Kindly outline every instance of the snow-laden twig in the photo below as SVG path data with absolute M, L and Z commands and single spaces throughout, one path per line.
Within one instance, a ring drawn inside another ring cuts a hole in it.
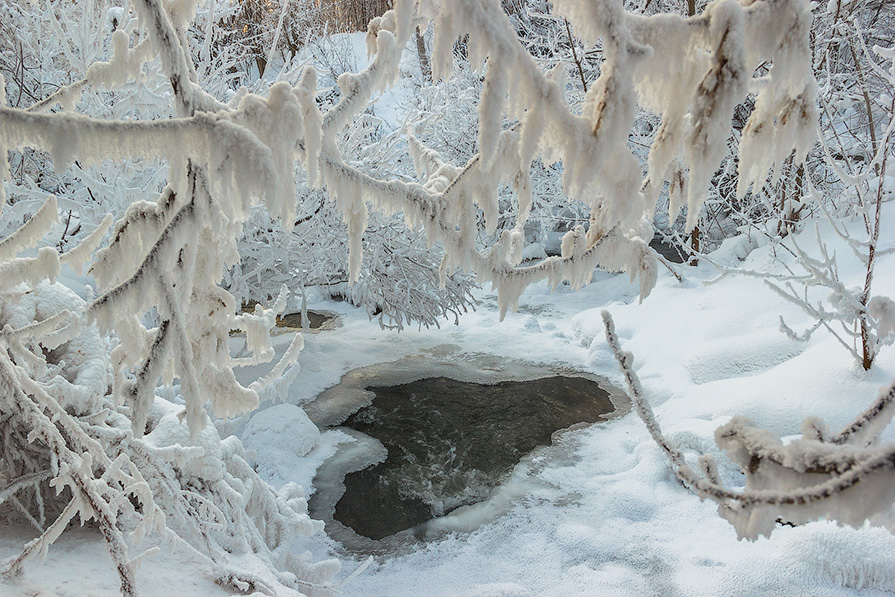
M 49 228 L 58 221 L 57 204 L 55 196 L 50 195 L 39 209 L 27 222 L 5 238 L 0 241 L 0 263 L 7 262 L 26 249 L 31 247 L 48 232 Z

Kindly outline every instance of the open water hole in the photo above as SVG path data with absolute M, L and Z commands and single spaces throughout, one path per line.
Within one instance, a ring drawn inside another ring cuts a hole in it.
M 622 405 L 618 392 L 607 391 L 607 385 L 582 375 L 556 374 L 556 370 L 526 370 L 526 376 L 545 375 L 534 379 L 510 380 L 486 372 L 475 381 L 464 381 L 437 374 L 451 371 L 435 369 L 436 376 L 388 385 L 376 384 L 402 379 L 393 372 L 380 380 L 367 372 L 354 378 L 354 399 L 364 396 L 363 404 L 350 406 L 337 386 L 321 396 L 323 404 L 309 404 L 308 415 L 345 432 L 357 440 L 323 466 L 314 481 L 317 491 L 310 501 L 311 516 L 326 521 L 328 533 L 350 549 L 365 551 L 388 551 L 388 545 L 425 538 L 432 526 L 453 512 L 485 502 L 510 478 L 516 466 L 540 446 L 549 446 L 557 431 L 591 424 L 618 414 Z M 337 412 L 330 409 L 338 402 Z
M 305 310 L 308 321 L 308 326 L 309 330 L 316 330 L 329 329 L 338 325 L 337 320 L 337 315 L 329 311 L 321 311 L 310 309 Z M 288 328 L 296 330 L 300 330 L 303 328 L 302 315 L 300 311 L 287 313 L 277 316 L 275 324 L 277 328 Z M 242 312 L 253 312 L 255 307 L 259 302 L 255 300 L 250 300 L 242 305 Z
M 328 324 L 335 319 L 335 315 L 331 313 L 315 311 L 310 309 L 306 311 L 310 330 L 315 330 L 323 328 Z M 276 327 L 284 327 L 298 329 L 302 329 L 302 317 L 301 312 L 284 314 L 276 319 Z

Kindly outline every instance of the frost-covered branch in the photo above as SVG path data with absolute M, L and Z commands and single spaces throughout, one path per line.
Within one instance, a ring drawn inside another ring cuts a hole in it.
M 782 519 L 792 524 L 800 524 L 823 517 L 856 527 L 868 522 L 886 525 L 886 516 L 895 501 L 891 488 L 895 478 L 895 444 L 879 444 L 879 435 L 895 415 L 895 383 L 882 391 L 878 400 L 840 433 L 830 434 L 820 419 L 811 416 L 803 423 L 803 438 L 785 445 L 770 432 L 754 427 L 746 417 L 736 417 L 715 431 L 716 443 L 741 467 L 746 477 L 745 487 L 738 491 L 726 488 L 718 482 L 717 464 L 711 455 L 698 455 L 699 473 L 690 466 L 684 453 L 672 445 L 664 435 L 645 397 L 645 393 L 633 368 L 633 355 L 622 350 L 610 314 L 602 311 L 607 341 L 625 377 L 635 410 L 656 443 L 670 459 L 672 469 L 679 480 L 702 499 L 711 499 L 719 504 L 719 513 L 735 527 L 740 538 L 756 539 L 760 535 L 770 535 L 777 521 Z
M 75 313 L 83 313 L 85 304 L 68 290 L 41 282 L 33 290 L 5 288 L 0 339 L 0 387 L 6 388 L 0 410 L 0 461 L 10 482 L 0 490 L 0 501 L 14 505 L 41 533 L 24 547 L 21 553 L 3 564 L 3 574 L 17 574 L 33 556 L 42 556 L 77 515 L 83 521 L 94 519 L 107 542 L 125 595 L 136 595 L 135 558 L 128 555 L 147 535 L 185 542 L 211 564 L 217 578 L 237 588 L 277 594 L 279 586 L 231 562 L 232 553 L 248 553 L 270 569 L 279 585 L 299 590 L 315 586 L 320 594 L 331 592 L 326 582 L 339 568 L 332 562 L 312 563 L 292 559 L 287 550 L 296 536 L 319 532 L 323 524 L 309 520 L 300 488 L 289 486 L 278 492 L 262 481 L 246 462 L 242 446 L 235 438 L 222 440 L 209 420 L 192 436 L 180 419 L 183 407 L 155 395 L 153 382 L 146 400 L 130 409 L 118 408 L 106 393 L 111 370 L 105 344 L 94 326 L 80 326 Z M 240 325 L 253 331 L 259 352 L 271 356 L 264 346 L 265 327 L 275 310 L 248 317 Z M 292 367 L 301 344 L 300 340 L 274 372 L 256 384 L 258 392 L 278 383 L 277 375 Z M 145 363 L 149 367 L 167 363 L 163 358 Z M 157 338 L 165 338 L 164 323 Z

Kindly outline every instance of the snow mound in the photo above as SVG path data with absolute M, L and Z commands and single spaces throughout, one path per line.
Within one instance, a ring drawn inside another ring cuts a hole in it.
M 759 333 L 730 336 L 705 343 L 684 364 L 696 384 L 703 384 L 714 381 L 753 375 L 766 371 L 801 354 L 806 345 L 793 342 L 781 334 L 774 336 L 763 331 Z
M 320 442 L 320 433 L 318 429 L 301 408 L 290 404 L 280 404 L 256 413 L 248 422 L 241 437 L 246 449 L 256 452 L 256 462 L 279 462 L 284 454 L 302 457 L 308 455 Z

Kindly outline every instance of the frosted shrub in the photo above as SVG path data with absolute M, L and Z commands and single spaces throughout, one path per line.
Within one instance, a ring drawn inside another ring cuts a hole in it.
M 834 130 L 833 139 L 822 139 L 820 146 L 824 165 L 833 181 L 828 187 L 839 188 L 836 193 L 826 193 L 812 182 L 812 176 L 805 175 L 789 209 L 794 210 L 810 205 L 822 213 L 833 232 L 863 268 L 862 286 L 853 287 L 840 276 L 839 268 L 842 258 L 829 250 L 818 232 L 815 251 L 802 247 L 794 237 L 789 237 L 783 253 L 793 256 L 795 268 L 786 265 L 787 273 L 773 274 L 727 268 L 723 272 L 763 277 L 769 288 L 785 300 L 797 306 L 814 320 L 806 329 L 798 332 L 781 318 L 780 330 L 795 341 L 806 341 L 820 328 L 830 333 L 866 371 L 870 369 L 881 348 L 895 341 L 895 303 L 888 296 L 872 294 L 876 260 L 894 251 L 880 242 L 886 237 L 881 232 L 882 205 L 895 194 L 895 178 L 891 174 L 893 138 L 895 134 L 895 64 L 893 50 L 875 46 L 872 51 L 862 44 L 864 67 L 877 74 L 878 93 L 889 102 L 879 110 L 871 110 L 869 134 L 847 128 L 839 118 L 833 118 L 827 127 Z M 849 219 L 858 222 L 859 232 L 849 232 Z M 835 130 L 840 128 L 850 136 L 847 144 Z M 790 224 L 782 221 L 776 232 L 784 234 Z M 852 160 L 848 152 L 864 156 L 866 160 Z
M 341 209 L 320 189 L 310 188 L 305 171 L 298 167 L 295 178 L 297 207 L 294 227 L 280 225 L 261 205 L 253 208 L 238 245 L 240 260 L 228 273 L 225 279 L 228 290 L 242 302 L 265 299 L 276 294 L 284 283 L 295 293 L 304 293 L 313 288 L 363 307 L 385 328 L 402 329 L 406 325 L 440 326 L 440 318 L 456 318 L 471 306 L 474 281 L 466 272 L 456 271 L 447 273 L 442 287 L 439 271 L 442 253 L 439 247 L 431 247 L 421 230 L 407 226 L 400 214 L 387 215 L 373 210 L 363 236 L 363 256 L 357 282 L 349 286 L 348 260 L 349 242 L 345 234 Z M 407 145 L 402 130 L 388 132 L 384 122 L 375 116 L 375 104 L 350 123 L 336 140 L 339 153 L 344 161 L 368 176 L 412 178 L 411 160 L 403 160 Z M 335 41 L 316 40 L 313 45 L 314 66 L 324 73 L 319 85 L 335 85 L 345 66 L 338 61 L 354 63 L 350 37 L 338 36 Z M 330 108 L 339 98 L 331 90 L 317 100 L 322 109 Z
M 296 537 L 322 531 L 322 523 L 310 521 L 301 489 L 291 484 L 278 491 L 262 481 L 246 462 L 237 439 L 221 439 L 206 412 L 206 401 L 219 417 L 250 411 L 276 385 L 295 377 L 300 336 L 271 374 L 245 388 L 236 381 L 232 368 L 271 360 L 273 354 L 268 331 L 287 301 L 284 294 L 273 308 L 237 316 L 234 298 L 217 286 L 226 263 L 234 260 L 236 232 L 251 196 L 264 184 L 252 182 L 257 173 L 277 174 L 270 148 L 237 124 L 197 114 L 195 107 L 219 105 L 192 83 L 179 34 L 187 22 L 152 2 L 138 6 L 151 35 L 130 49 L 126 31 L 116 31 L 112 61 L 91 65 L 86 78 L 27 110 L 0 107 L 0 171 L 8 179 L 7 150 L 39 149 L 49 152 L 58 170 L 77 160 L 86 167 L 107 158 L 159 158 L 168 161 L 172 175 L 157 201 L 136 201 L 114 226 L 108 245 L 90 258 L 111 223 L 111 216 L 79 245 L 61 255 L 53 248 L 41 247 L 35 257 L 16 257 L 34 247 L 56 221 L 58 204 L 52 196 L 23 227 L 0 241 L 0 267 L 3 271 L 0 373 L 3 380 L 3 488 L 0 499 L 12 503 L 40 534 L 2 568 L 6 574 L 16 574 L 31 556 L 43 554 L 73 518 L 94 520 L 108 543 L 126 595 L 135 594 L 134 557 L 128 554 L 146 538 L 179 542 L 210 564 L 215 580 L 242 590 L 278 594 L 283 590 L 329 593 L 326 583 L 338 570 L 337 562 L 314 563 L 289 552 Z M 181 119 L 144 121 L 104 120 L 70 112 L 40 113 L 61 100 L 69 107 L 87 86 L 125 83 L 151 56 L 152 39 L 163 58 Z M 79 269 L 87 261 L 102 293 L 89 307 L 65 288 L 52 284 L 65 264 Z M 226 340 L 231 328 L 245 331 L 252 356 L 231 359 Z M 94 322 L 116 333 L 117 345 L 110 353 Z M 173 402 L 158 395 L 158 382 L 174 387 Z M 231 553 L 260 561 L 258 565 L 234 565 Z M 275 210 L 275 181 L 268 175 L 266 191 Z M 238 187 L 237 174 L 247 183 Z
M 876 260 L 894 249 L 880 246 L 881 235 L 880 222 L 882 203 L 895 193 L 895 177 L 889 175 L 895 125 L 895 49 L 875 46 L 872 53 L 863 45 L 863 60 L 884 84 L 880 92 L 889 99 L 889 105 L 875 114 L 868 104 L 869 134 L 865 144 L 852 143 L 852 150 L 862 147 L 868 159 L 862 167 L 846 162 L 845 168 L 832 157 L 831 144 L 844 154 L 843 143 L 823 144 L 828 163 L 845 188 L 849 207 L 863 220 L 864 228 L 861 238 L 848 233 L 842 222 L 836 222 L 828 212 L 824 212 L 835 233 L 845 242 L 852 253 L 865 268 L 864 286 L 856 289 L 847 287 L 839 277 L 836 259 L 818 239 L 822 257 L 814 258 L 795 245 L 796 262 L 806 273 L 767 284 L 779 295 L 800 307 L 816 321 L 810 328 L 799 335 L 781 320 L 781 329 L 794 339 L 805 340 L 818 328 L 823 327 L 836 337 L 840 342 L 866 370 L 870 369 L 881 347 L 895 342 L 895 304 L 890 297 L 871 294 Z M 831 291 L 826 301 L 809 301 L 807 289 L 815 286 L 823 287 Z
M 85 322 L 85 302 L 61 284 L 52 284 L 63 265 L 80 269 L 109 227 L 111 217 L 74 249 L 61 255 L 53 248 L 42 247 L 35 257 L 15 257 L 36 243 L 56 221 L 57 203 L 52 196 L 26 224 L 0 242 L 0 266 L 5 284 L 0 295 L 0 386 L 3 390 L 0 460 L 4 483 L 0 499 L 12 504 L 40 533 L 18 556 L 2 564 L 4 574 L 16 574 L 32 556 L 45 556 L 50 545 L 76 516 L 83 522 L 93 520 L 107 541 L 119 574 L 124 595 L 136 594 L 135 563 L 142 554 L 130 555 L 147 537 L 154 545 L 163 540 L 183 544 L 211 565 L 216 580 L 243 590 L 253 589 L 275 594 L 276 587 L 292 586 L 297 589 L 324 583 L 337 569 L 332 562 L 312 565 L 287 552 L 295 537 L 321 531 L 322 524 L 309 519 L 300 487 L 288 486 L 278 492 L 261 480 L 247 464 L 241 444 L 233 437 L 222 440 L 209 419 L 189 430 L 181 421 L 185 407 L 149 392 L 124 408 L 108 393 L 109 383 L 133 387 L 133 380 L 114 372 L 114 354 L 125 346 L 126 336 L 111 357 L 96 327 Z M 273 310 L 241 325 L 261 332 L 255 345 L 256 354 L 265 352 L 265 330 L 272 324 Z M 255 569 L 232 564 L 230 554 L 252 554 L 271 574 L 259 577 Z M 164 353 L 149 351 L 164 364 Z

